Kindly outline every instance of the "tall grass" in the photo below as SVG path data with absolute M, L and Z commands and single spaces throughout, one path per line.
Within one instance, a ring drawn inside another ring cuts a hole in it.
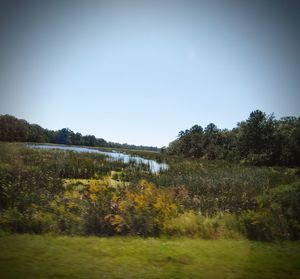
M 300 211 L 299 202 L 300 184 L 297 169 L 262 167 L 251 167 L 220 161 L 196 160 L 165 156 L 161 157 L 169 163 L 170 168 L 157 174 L 150 173 L 148 165 L 137 165 L 133 162 L 126 163 L 106 160 L 104 156 L 90 153 L 84 154 L 67 151 L 29 149 L 20 144 L 11 144 L 0 143 L 0 229 L 15 232 L 32 232 L 37 233 L 54 232 L 68 234 L 94 234 L 98 235 L 129 234 L 158 235 L 163 233 L 169 235 L 186 235 L 205 238 L 217 238 L 228 237 L 239 238 L 241 234 L 254 240 L 300 239 Z M 158 156 L 158 153 L 150 153 L 150 156 Z

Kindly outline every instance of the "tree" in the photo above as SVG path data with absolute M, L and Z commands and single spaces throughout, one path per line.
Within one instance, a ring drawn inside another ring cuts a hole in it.
M 239 142 L 239 150 L 242 158 L 251 158 L 259 163 L 271 163 L 274 159 L 273 152 L 274 148 L 275 136 L 275 122 L 273 114 L 267 116 L 263 111 L 257 110 L 252 112 L 247 120 L 238 124 L 239 128 L 238 140 Z
M 71 136 L 71 140 L 72 144 L 77 145 L 82 145 L 83 143 L 83 138 L 81 133 L 73 133 Z
M 222 147 L 221 140 L 220 131 L 215 124 L 211 123 L 206 126 L 206 127 L 204 131 L 205 135 L 204 146 L 205 146 L 206 154 L 207 158 L 211 160 L 219 158 L 223 157 L 222 156 Z
M 64 128 L 60 130 L 56 131 L 45 129 L 35 124 L 31 124 L 24 120 L 15 117 L 10 115 L 0 115 L 0 141 L 5 141 L 12 142 L 16 141 L 21 142 L 39 142 L 50 143 L 67 144 L 106 147 L 134 149 L 145 150 L 158 151 L 158 147 L 148 146 L 140 146 L 110 142 L 106 142 L 103 138 L 97 138 L 92 135 L 83 136 L 79 133 L 75 133 L 68 128 Z
M 300 165 L 300 118 L 292 117 L 285 117 L 280 119 L 277 123 L 276 132 L 276 152 L 278 160 L 278 163 L 285 165 Z
M 63 129 L 57 131 L 55 141 L 55 143 L 62 144 L 72 144 L 72 140 L 71 140 L 74 134 L 74 132 L 67 128 L 63 128 Z
M 84 145 L 89 146 L 96 146 L 97 140 L 95 136 L 91 135 L 88 135 L 83 137 L 83 141 Z

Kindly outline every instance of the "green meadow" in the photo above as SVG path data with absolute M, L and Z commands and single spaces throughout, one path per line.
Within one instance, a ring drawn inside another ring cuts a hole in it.
M 150 238 L 128 237 L 81 237 L 59 236 L 42 236 L 25 234 L 4 236 L 0 238 L 0 278 L 121 278 L 207 278 L 279 278 L 300 278 L 300 242 L 284 242 L 274 243 L 256 242 L 245 240 L 206 240 L 186 238 Z

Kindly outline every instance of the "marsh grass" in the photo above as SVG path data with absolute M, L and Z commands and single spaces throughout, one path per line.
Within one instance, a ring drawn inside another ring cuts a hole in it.
M 134 165 L 115 161 L 109 161 L 103 156 L 96 154 L 80 154 L 72 151 L 30 149 L 19 143 L 0 143 L 0 230 L 24 233 L 42 233 L 51 232 L 67 234 L 109 235 L 122 233 L 140 235 L 139 223 L 148 228 L 143 235 L 156 236 L 164 232 L 161 228 L 165 227 L 167 234 L 179 236 L 194 236 L 212 239 L 228 236 L 235 238 L 240 234 L 255 240 L 297 240 L 300 235 L 299 205 L 298 201 L 300 196 L 299 169 L 272 167 L 251 167 L 218 160 L 212 161 L 205 159 L 188 159 L 151 152 L 143 152 L 167 161 L 171 168 L 155 175 L 149 171 L 147 166 L 138 167 Z M 146 194 L 139 181 L 146 181 L 153 189 L 151 199 Z M 167 198 L 173 206 L 171 211 L 163 206 Z M 161 213 L 169 211 L 168 218 L 162 219 Z M 121 224 L 126 230 L 114 230 Z M 129 219 L 132 226 L 126 224 Z M 152 227 L 160 229 L 148 230 Z

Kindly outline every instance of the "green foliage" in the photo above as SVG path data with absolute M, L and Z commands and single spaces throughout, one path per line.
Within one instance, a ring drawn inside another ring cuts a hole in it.
M 283 165 L 300 165 L 300 118 L 292 117 L 286 117 L 281 119 L 277 123 L 277 128 L 275 136 L 276 136 L 276 154 L 278 158 L 279 163 Z
M 74 133 L 71 129 L 66 128 L 56 131 L 45 129 L 35 124 L 30 124 L 26 121 L 15 117 L 10 115 L 0 115 L 0 141 L 11 142 L 28 142 L 51 143 L 73 145 L 95 146 L 102 147 L 120 148 L 131 149 L 143 150 L 158 151 L 158 148 L 154 147 L 146 146 L 139 146 L 133 145 L 108 142 L 101 138 L 97 138 L 92 135 L 87 135 L 83 136 L 79 133 Z
M 238 123 L 238 127 L 231 130 L 220 130 L 211 122 L 203 131 L 202 126 L 194 125 L 191 129 L 179 132 L 178 138 L 170 144 L 166 151 L 172 155 L 177 155 L 187 157 L 206 158 L 210 160 L 221 159 L 238 162 L 239 161 L 252 165 L 282 165 L 291 166 L 300 165 L 300 118 L 292 117 L 286 117 L 276 121 L 273 115 L 267 115 L 261 111 L 257 110 L 252 112 L 247 120 Z
M 238 239 L 242 238 L 242 227 L 238 221 L 236 217 L 230 214 L 224 214 L 220 213 L 213 217 L 206 217 L 200 214 L 191 211 L 187 211 L 174 218 L 168 219 L 165 221 L 164 228 L 164 233 L 167 235 L 182 236 L 199 237 L 205 239 L 232 238 Z
M 268 116 L 261 111 L 258 110 L 251 112 L 251 113 L 248 119 L 244 122 L 239 123 L 238 141 L 239 145 L 238 145 L 240 152 L 242 158 L 247 158 L 249 155 L 255 158 L 251 163 L 260 163 L 265 164 L 270 162 L 271 164 L 273 158 L 272 157 L 273 146 L 275 141 L 275 123 L 273 115 Z
M 266 192 L 257 198 L 257 209 L 245 212 L 241 217 L 246 227 L 246 234 L 250 239 L 267 240 L 289 239 L 292 240 L 300 238 L 300 207 L 299 203 L 300 197 L 300 185 L 299 181 L 294 183 L 286 185 L 281 185 Z

